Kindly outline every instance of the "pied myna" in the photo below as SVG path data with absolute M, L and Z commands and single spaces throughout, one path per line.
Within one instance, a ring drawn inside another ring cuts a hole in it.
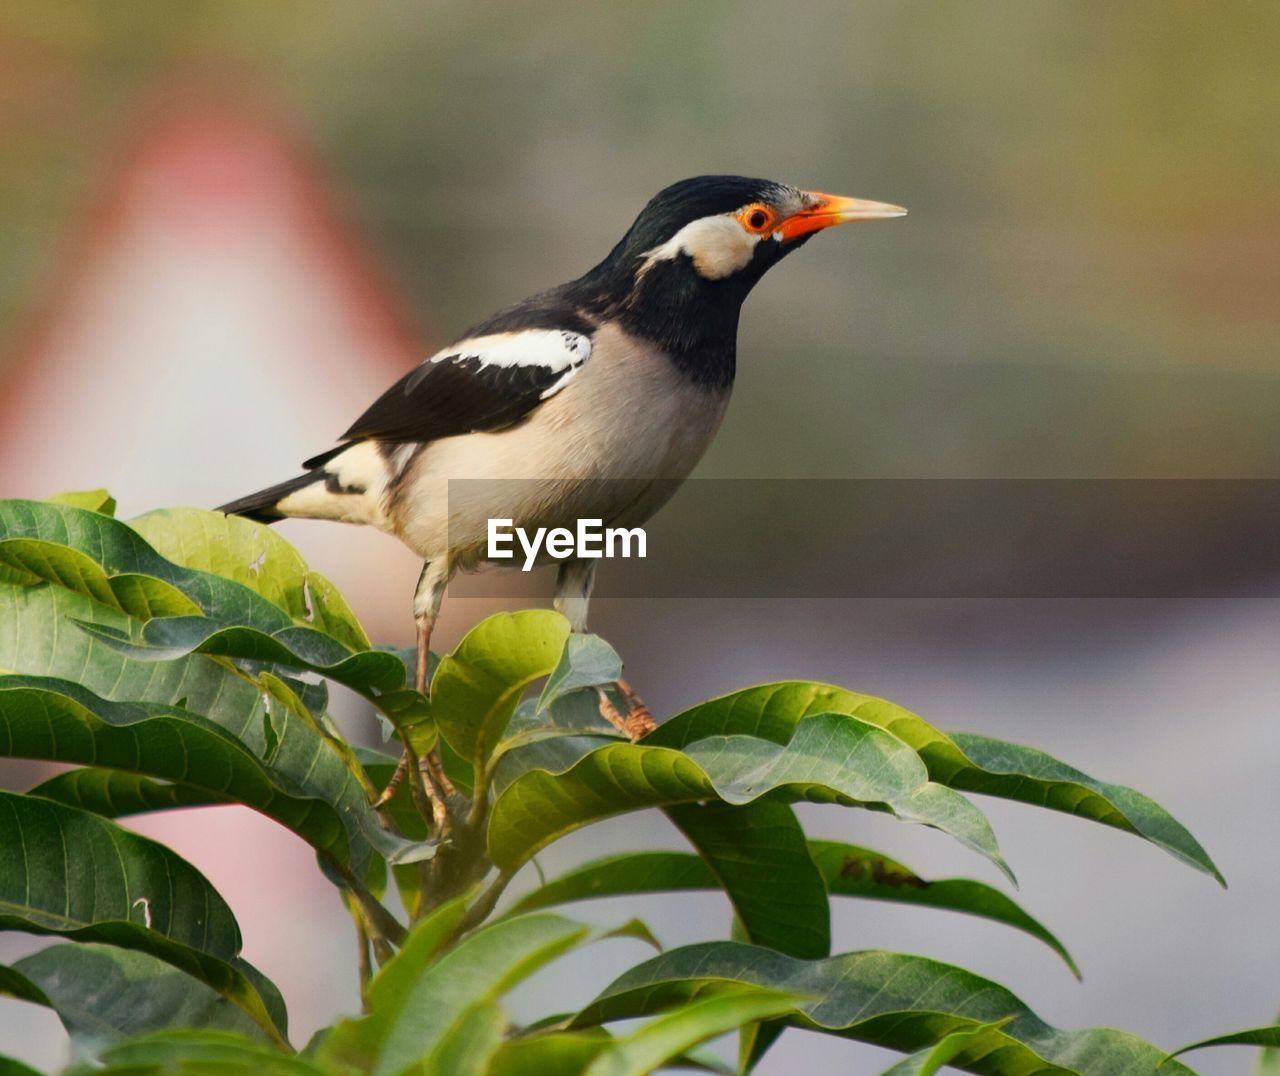
M 371 525 L 399 538 L 425 560 L 414 598 L 418 650 L 417 687 L 424 691 L 429 634 L 451 574 L 485 561 L 489 519 L 510 519 L 516 527 L 574 527 L 579 519 L 599 519 L 611 526 L 637 527 L 660 507 L 703 455 L 724 416 L 735 374 L 736 340 L 741 304 L 766 271 L 822 229 L 842 223 L 901 216 L 906 210 L 890 205 L 805 191 L 779 183 L 735 176 L 705 176 L 678 182 L 655 195 L 607 257 L 581 277 L 501 311 L 418 365 L 378 398 L 340 439 L 342 444 L 305 462 L 306 474 L 222 506 L 221 510 L 264 521 L 300 516 Z M 571 560 L 560 563 L 555 603 L 579 632 L 585 628 L 595 561 Z M 634 737 L 652 723 L 632 692 L 621 684 L 634 713 L 623 723 L 601 691 L 603 710 Z

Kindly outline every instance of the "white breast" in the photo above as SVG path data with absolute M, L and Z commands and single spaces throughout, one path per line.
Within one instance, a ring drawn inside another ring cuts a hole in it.
M 430 443 L 389 491 L 382 524 L 428 560 L 452 551 L 455 560 L 474 561 L 485 538 L 488 518 L 513 518 L 518 526 L 570 525 L 581 516 L 634 525 L 650 515 L 674 490 L 675 482 L 689 475 L 719 428 L 728 400 L 728 390 L 696 386 L 650 345 L 608 325 L 596 333 L 590 362 L 582 366 L 573 382 L 538 408 L 525 423 L 501 432 L 469 434 Z

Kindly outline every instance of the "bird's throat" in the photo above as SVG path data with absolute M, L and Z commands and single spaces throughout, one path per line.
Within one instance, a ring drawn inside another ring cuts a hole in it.
M 684 375 L 697 384 L 710 388 L 727 388 L 733 384 L 736 366 L 736 342 L 741 306 L 748 290 L 737 279 L 709 281 L 699 276 L 686 256 L 656 265 L 631 285 L 624 300 L 611 312 L 628 332 L 649 342 L 662 351 Z

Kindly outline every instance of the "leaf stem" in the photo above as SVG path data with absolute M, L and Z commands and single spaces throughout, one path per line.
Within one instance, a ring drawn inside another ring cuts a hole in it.
M 515 875 L 515 871 L 501 871 L 493 882 L 467 911 L 461 919 L 455 932 L 455 937 L 459 937 L 482 923 L 492 911 L 501 895 Z
M 372 969 L 370 955 L 370 939 L 368 930 L 358 910 L 353 908 L 353 918 L 355 922 L 357 941 L 358 970 L 362 1010 L 367 1013 L 369 1009 L 367 994 L 368 985 L 372 975 Z
M 488 788 L 488 769 L 485 758 L 477 758 L 473 764 L 474 779 L 473 784 L 473 798 L 466 822 L 467 827 L 470 832 L 477 834 L 481 832 L 487 813 L 489 805 Z
M 380 961 L 384 958 L 379 953 L 380 944 L 385 947 L 402 945 L 407 933 L 406 928 L 375 898 L 364 883 L 350 868 L 339 864 L 331 857 L 327 857 L 333 868 L 342 878 L 359 909 L 375 951 Z

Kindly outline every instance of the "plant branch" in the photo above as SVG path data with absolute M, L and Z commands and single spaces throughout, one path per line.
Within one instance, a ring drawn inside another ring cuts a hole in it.
M 469 831 L 477 834 L 481 831 L 488 811 L 489 801 L 487 785 L 488 779 L 488 770 L 485 760 L 478 758 L 474 764 L 473 798 L 466 824 Z
M 372 969 L 370 957 L 370 939 L 368 930 L 358 910 L 352 907 L 357 936 L 358 971 L 362 1006 L 362 1011 L 368 1012 L 367 988 L 372 975 Z
M 454 934 L 455 938 L 464 934 L 482 923 L 492 911 L 501 895 L 514 876 L 515 871 L 502 871 L 463 916 Z
M 407 934 L 406 928 L 375 898 L 364 883 L 347 867 L 339 864 L 329 856 L 325 856 L 329 863 L 344 881 L 352 898 L 356 902 L 376 953 L 380 946 L 398 946 L 402 944 Z

